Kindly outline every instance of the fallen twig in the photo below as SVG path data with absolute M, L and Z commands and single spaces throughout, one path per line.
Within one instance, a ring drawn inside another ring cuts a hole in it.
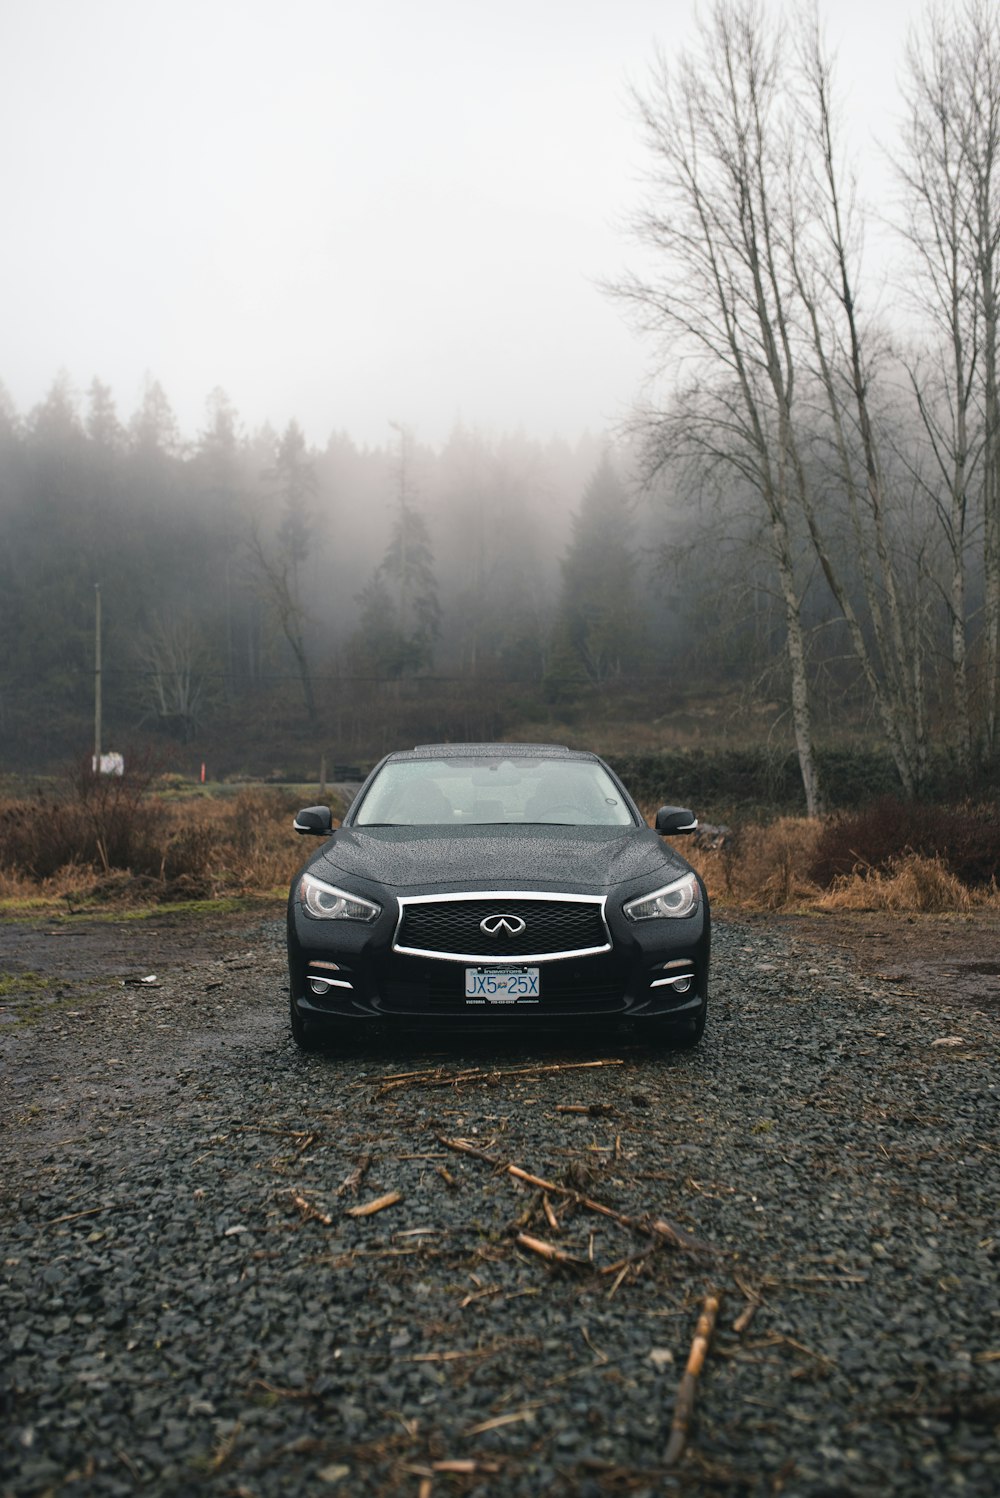
M 759 1305 L 759 1301 L 747 1301 L 742 1310 L 733 1322 L 733 1332 L 740 1336 L 748 1327 Z
M 242 1424 L 237 1420 L 227 1435 L 220 1440 L 209 1462 L 209 1469 L 213 1474 L 219 1472 L 226 1464 L 231 1457 L 238 1439 L 242 1432 Z
M 76 1212 L 63 1215 L 49 1221 L 48 1226 L 60 1225 L 114 1209 L 114 1204 L 109 1204 L 94 1207 Z
M 634 1225 L 661 1236 L 667 1242 L 679 1250 L 693 1254 L 716 1255 L 719 1250 L 698 1240 L 681 1228 L 665 1219 L 660 1218 L 655 1220 L 638 1222 Z
M 749 1325 L 754 1315 L 763 1302 L 760 1293 L 751 1286 L 738 1273 L 734 1272 L 733 1279 L 744 1296 L 746 1303 L 741 1311 L 734 1321 L 732 1330 L 738 1335 L 742 1335 Z
M 439 1142 L 454 1151 L 470 1155 L 496 1167 L 502 1167 L 504 1162 L 497 1157 L 492 1155 L 465 1139 L 459 1138 L 449 1138 L 439 1134 L 435 1136 Z
M 293 1190 L 289 1194 L 293 1203 L 299 1210 L 304 1220 L 317 1220 L 327 1226 L 331 1226 L 333 1221 L 332 1217 L 322 1211 L 301 1194 Z
M 556 1112 L 583 1115 L 593 1117 L 612 1116 L 616 1111 L 612 1105 L 604 1103 L 597 1102 L 589 1104 L 565 1104 L 556 1106 Z
M 620 1277 L 614 1289 L 617 1289 L 620 1278 L 631 1269 L 642 1264 L 663 1246 L 662 1242 L 654 1240 L 645 1248 L 634 1254 L 603 1267 L 599 1272 L 604 1276 L 614 1274 Z
M 674 1247 L 689 1253 L 715 1254 L 717 1250 L 701 1242 L 675 1225 L 662 1218 L 648 1220 L 635 1218 L 620 1212 L 572 1188 L 537 1177 L 515 1165 L 511 1164 L 506 1167 L 509 1175 L 544 1192 L 554 1192 L 570 1199 L 583 1208 L 605 1216 L 630 1229 L 651 1233 L 663 1239 Z
M 593 1268 L 592 1263 L 588 1260 L 574 1256 L 556 1246 L 523 1233 L 518 1233 L 516 1242 L 548 1261 L 562 1265 L 577 1268 L 584 1267 Z
M 368 1217 L 399 1202 L 402 1198 L 399 1191 L 392 1191 L 367 1203 L 348 1208 L 346 1215 L 356 1218 Z
M 463 1433 L 467 1437 L 482 1434 L 486 1432 L 525 1420 L 533 1420 L 536 1409 L 540 1407 L 537 1403 L 504 1415 L 497 1416 L 469 1428 Z
M 502 1293 L 502 1286 L 493 1286 L 472 1292 L 463 1298 L 459 1305 L 459 1310 L 464 1310 L 470 1305 L 487 1298 L 491 1298 L 496 1295 Z
M 836 1361 L 828 1356 L 817 1352 L 787 1335 L 776 1332 L 752 1343 L 745 1344 L 747 1350 L 759 1350 L 771 1347 L 786 1346 L 797 1352 L 809 1357 L 830 1367 L 837 1367 Z
M 340 1197 L 349 1192 L 356 1195 L 365 1175 L 371 1164 L 372 1156 L 368 1154 L 361 1157 L 354 1169 L 344 1178 L 337 1190 L 336 1196 Z
M 499 1463 L 475 1459 L 458 1459 L 454 1460 L 443 1460 L 432 1462 L 432 1468 L 434 1472 L 458 1474 L 463 1475 L 473 1475 L 481 1472 L 493 1474 L 499 1473 L 502 1469 Z
M 310 1390 L 293 1389 L 276 1385 L 264 1379 L 253 1379 L 250 1385 L 251 1389 L 258 1388 L 275 1397 L 292 1400 L 310 1400 L 313 1396 Z
M 675 1464 L 684 1449 L 694 1408 L 697 1380 L 702 1368 L 719 1310 L 721 1291 L 713 1290 L 706 1295 L 697 1324 L 686 1367 L 676 1397 L 670 1435 L 664 1456 L 664 1465 L 669 1467 Z
M 623 1065 L 623 1060 L 615 1058 L 601 1060 L 523 1067 L 504 1070 L 476 1068 L 469 1068 L 462 1071 L 449 1073 L 443 1068 L 436 1068 L 429 1071 L 398 1074 L 385 1079 L 375 1096 L 380 1097 L 393 1090 L 412 1085 L 431 1087 L 442 1087 L 471 1082 L 500 1082 L 512 1077 L 532 1077 L 572 1070 L 598 1068 Z

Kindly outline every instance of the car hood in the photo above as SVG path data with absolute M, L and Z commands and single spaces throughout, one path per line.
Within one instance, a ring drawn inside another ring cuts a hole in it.
M 336 833 L 312 868 L 324 863 L 329 870 L 394 887 L 468 887 L 480 889 L 604 889 L 663 870 L 666 878 L 689 867 L 652 829 L 554 826 L 512 826 L 496 825 L 453 828 L 421 827 L 342 828 Z

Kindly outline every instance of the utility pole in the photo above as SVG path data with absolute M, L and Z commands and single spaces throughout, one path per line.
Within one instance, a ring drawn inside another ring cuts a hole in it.
M 94 721 L 94 774 L 100 774 L 102 725 L 102 658 L 101 635 L 101 598 L 100 583 L 95 583 L 96 614 L 95 619 L 95 698 Z

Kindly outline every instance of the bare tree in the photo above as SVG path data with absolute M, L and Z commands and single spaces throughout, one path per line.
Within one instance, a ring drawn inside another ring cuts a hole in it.
M 981 740 L 987 759 L 997 752 L 1000 699 L 1000 414 L 998 407 L 998 274 L 1000 270 L 1000 14 L 984 0 L 969 0 L 959 12 L 932 10 L 909 42 L 904 90 L 909 115 L 897 169 L 905 190 L 904 233 L 917 270 L 918 305 L 928 324 L 926 347 L 910 361 L 910 381 L 930 455 L 925 483 L 935 505 L 950 564 L 946 588 L 957 745 L 960 763 L 968 768 L 972 755 L 974 694 L 969 655 L 969 549 L 977 531 L 981 535 L 984 596 Z
M 141 697 L 145 706 L 154 713 L 162 726 L 176 729 L 185 741 L 196 731 L 206 695 L 208 655 L 203 636 L 190 613 L 156 619 L 138 643 L 137 653 L 142 671 Z
M 985 749 L 992 759 L 1000 748 L 1000 368 L 1000 116 L 1000 12 L 990 0 L 967 0 L 955 37 L 962 100 L 967 102 L 965 157 L 972 198 L 971 224 L 981 322 L 983 435 L 982 492 L 985 600 Z
M 835 567 L 828 530 L 806 483 L 802 484 L 801 501 L 815 555 L 843 621 L 906 794 L 913 795 L 924 780 L 927 762 L 922 639 L 913 622 L 922 615 L 917 590 L 926 570 L 914 564 L 921 537 L 914 538 L 914 558 L 907 559 L 904 538 L 912 532 L 913 511 L 902 525 L 903 497 L 895 491 L 883 454 L 878 421 L 876 367 L 870 353 L 872 330 L 864 324 L 858 305 L 856 233 L 852 228 L 853 183 L 845 183 L 836 140 L 833 71 L 815 14 L 800 34 L 801 117 L 807 172 L 801 182 L 802 212 L 791 220 L 790 258 L 811 344 L 811 375 L 816 383 L 831 439 L 832 469 L 829 476 L 846 510 L 862 587 L 856 604 L 843 569 Z M 908 609 L 903 568 L 910 559 Z
M 781 40 L 755 4 L 719 1 L 700 27 L 701 55 L 683 55 L 673 71 L 661 56 L 647 92 L 634 97 L 654 163 L 653 194 L 635 221 L 639 242 L 657 252 L 658 274 L 629 277 L 611 289 L 630 306 L 641 329 L 653 333 L 689 373 L 670 410 L 650 409 L 643 418 L 650 475 L 680 457 L 732 468 L 758 494 L 767 515 L 770 548 L 783 600 L 793 728 L 809 816 L 823 808 L 814 747 L 801 585 L 796 568 L 795 511 L 803 474 L 793 422 L 797 372 L 788 305 L 794 287 L 787 254 L 789 222 L 797 210 L 788 188 L 795 180 L 797 146 L 783 90 Z

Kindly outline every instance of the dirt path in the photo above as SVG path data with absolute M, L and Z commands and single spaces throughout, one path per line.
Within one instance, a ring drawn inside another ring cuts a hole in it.
M 877 911 L 846 914 L 768 917 L 768 921 L 791 938 L 834 950 L 848 959 L 861 975 L 898 986 L 898 992 L 934 999 L 943 1005 L 1000 1011 L 1000 915 L 993 913 L 926 915 L 886 914 Z

